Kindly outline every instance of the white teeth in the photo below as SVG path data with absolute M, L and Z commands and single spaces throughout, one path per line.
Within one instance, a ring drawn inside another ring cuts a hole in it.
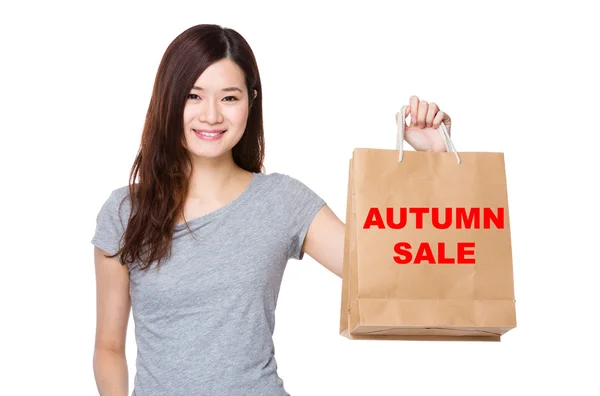
M 222 132 L 211 133 L 207 132 L 199 132 L 195 131 L 195 132 L 200 134 L 204 136 L 211 137 L 213 137 L 218 135 Z

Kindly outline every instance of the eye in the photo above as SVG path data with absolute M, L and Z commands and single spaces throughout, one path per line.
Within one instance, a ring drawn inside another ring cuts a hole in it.
M 239 99 L 234 96 L 228 96 L 223 99 L 223 100 L 229 102 L 233 102 L 239 100 Z M 188 99 L 196 100 L 201 98 L 198 95 L 194 94 L 189 94 L 188 97 Z

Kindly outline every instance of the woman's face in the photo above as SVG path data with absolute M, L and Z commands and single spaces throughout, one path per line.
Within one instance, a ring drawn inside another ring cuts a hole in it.
M 208 67 L 197 80 L 187 98 L 184 110 L 184 146 L 193 157 L 216 158 L 229 153 L 234 146 L 238 143 L 245 131 L 249 109 L 249 100 L 243 72 L 231 59 L 222 59 Z

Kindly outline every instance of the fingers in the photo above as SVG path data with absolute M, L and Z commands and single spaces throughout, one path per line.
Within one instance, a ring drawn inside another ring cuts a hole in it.
M 430 103 L 428 107 L 427 112 L 425 119 L 425 126 L 427 127 L 431 127 L 433 126 L 433 122 L 435 117 L 439 111 L 439 107 L 434 102 Z
M 406 118 L 410 112 L 411 118 L 411 126 L 417 125 L 420 128 L 430 127 L 437 128 L 443 121 L 449 132 L 451 121 L 449 115 L 442 111 L 436 103 L 429 103 L 423 100 L 419 100 L 418 96 L 411 96 L 409 101 L 410 105 L 405 116 Z
M 417 126 L 420 128 L 424 128 L 426 124 L 426 119 L 428 108 L 428 103 L 425 101 L 420 101 L 418 107 L 417 122 Z
M 404 122 L 406 127 L 406 117 L 411 113 L 410 106 L 406 106 L 404 109 L 404 113 L 403 117 L 402 122 Z M 400 112 L 399 112 L 395 114 L 396 124 L 400 124 L 399 123 Z
M 420 101 L 418 97 L 413 95 L 409 100 L 410 104 L 411 113 L 411 125 L 416 125 L 420 128 L 430 127 L 436 114 L 429 114 L 429 106 L 428 102 L 424 101 Z M 437 110 L 437 107 L 433 110 Z
M 432 125 L 434 128 L 438 128 L 440 124 L 441 124 L 445 117 L 448 117 L 447 114 L 442 111 L 438 111 L 433 121 Z
M 432 124 L 434 128 L 438 128 L 442 122 L 443 122 L 447 129 L 449 136 L 451 133 L 451 120 L 449 115 L 442 111 L 438 111 L 434 119 Z
M 411 121 L 411 125 L 416 125 L 417 123 L 417 118 L 418 114 L 417 114 L 419 106 L 419 101 L 418 97 L 414 95 L 410 97 L 409 101 L 410 109 Z

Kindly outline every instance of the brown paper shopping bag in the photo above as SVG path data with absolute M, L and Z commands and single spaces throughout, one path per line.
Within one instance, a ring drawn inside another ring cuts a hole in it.
M 516 327 L 511 244 L 506 179 L 503 153 L 475 152 L 456 152 L 444 124 L 438 128 L 446 144 L 447 152 L 403 152 L 404 130 L 404 108 L 400 111 L 396 150 L 357 148 L 350 161 L 346 221 L 346 230 L 340 322 L 340 334 L 350 339 L 425 340 L 466 340 L 499 341 L 502 334 Z

